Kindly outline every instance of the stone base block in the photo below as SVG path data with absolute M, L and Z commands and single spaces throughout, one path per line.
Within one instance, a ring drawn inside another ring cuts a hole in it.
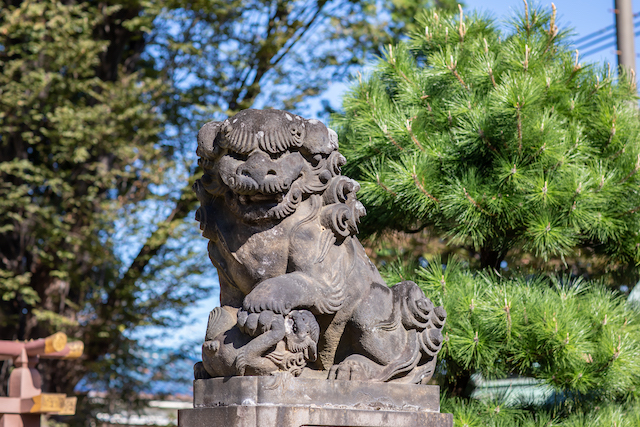
M 331 426 L 350 427 L 453 427 L 453 415 L 430 412 L 415 412 L 385 411 L 284 406 L 229 406 L 227 407 L 186 409 L 179 411 L 178 427 L 307 427 Z
M 435 386 L 298 378 L 285 375 L 258 377 L 233 377 L 194 381 L 194 409 L 179 410 L 178 427 L 315 427 L 324 426 L 359 427 L 453 427 L 452 414 L 439 414 L 439 388 Z

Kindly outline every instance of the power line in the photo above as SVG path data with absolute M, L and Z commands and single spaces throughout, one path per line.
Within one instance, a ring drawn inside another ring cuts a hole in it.
M 585 57 L 599 52 L 610 47 L 614 47 L 616 45 L 616 41 L 614 41 L 607 44 L 601 46 L 595 49 L 588 51 L 584 53 L 581 53 L 581 57 Z M 638 34 L 637 32 L 636 35 Z
M 597 46 L 599 44 L 611 40 L 612 37 L 616 37 L 616 29 L 615 25 L 610 25 L 580 38 L 573 43 L 577 50 L 583 50 L 595 46 L 596 47 L 581 54 L 581 56 L 585 57 L 602 51 L 603 50 L 617 45 L 617 40 L 611 41 L 603 45 Z M 640 16 L 640 12 L 632 14 L 632 20 Z M 639 20 L 633 24 L 633 28 L 640 26 L 640 20 Z M 634 32 L 634 38 L 640 35 L 640 31 Z M 602 34 L 607 34 L 603 36 Z
M 580 38 L 580 39 L 574 41 L 574 45 L 577 45 L 589 39 L 602 34 L 606 32 L 611 30 L 615 30 L 615 25 L 610 25 Z M 634 19 L 640 16 L 640 12 L 638 12 L 633 15 Z
M 595 32 L 589 34 L 575 41 L 574 44 L 578 44 L 583 42 L 589 39 L 599 35 L 608 31 L 615 30 L 615 26 L 614 25 L 610 25 L 610 26 L 605 27 Z
M 607 40 L 612 37 L 615 37 L 615 31 L 612 33 L 607 35 L 591 41 L 587 42 L 580 46 L 576 46 L 576 50 L 577 49 L 581 50 L 600 43 Z M 634 27 L 636 27 L 640 26 L 640 20 L 638 20 L 638 21 L 634 23 Z M 574 43 L 574 45 L 578 45 L 578 43 Z
M 608 48 L 613 47 L 616 45 L 616 41 L 614 41 L 601 46 L 581 54 L 582 58 L 599 52 L 603 50 Z M 640 36 L 640 30 L 639 30 L 634 33 L 635 38 L 636 37 Z

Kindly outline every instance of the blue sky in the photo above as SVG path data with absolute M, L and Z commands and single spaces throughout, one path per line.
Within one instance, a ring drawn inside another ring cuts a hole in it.
M 557 9 L 558 26 L 562 29 L 572 26 L 576 34 L 575 40 L 615 23 L 615 19 L 613 11 L 615 1 L 593 0 L 555 0 L 554 3 Z M 488 12 L 493 16 L 503 21 L 516 12 L 523 10 L 523 0 L 466 0 L 466 8 L 479 10 Z M 615 46 L 585 58 L 584 62 L 609 62 L 616 65 Z M 543 7 L 551 8 L 551 2 L 544 1 L 537 3 Z M 634 11 L 640 10 L 640 4 L 636 4 Z

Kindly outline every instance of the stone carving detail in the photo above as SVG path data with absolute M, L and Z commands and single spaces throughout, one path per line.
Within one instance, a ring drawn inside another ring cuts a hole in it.
M 195 366 L 196 378 L 238 375 L 266 375 L 284 370 L 295 375 L 323 376 L 334 379 L 425 383 L 431 378 L 443 339 L 441 331 L 447 315 L 442 307 L 435 307 L 414 282 L 405 281 L 388 288 L 356 237 L 359 221 L 366 211 L 357 199 L 358 183 L 341 175 L 340 168 L 346 160 L 338 151 L 337 134 L 316 120 L 310 120 L 279 110 L 245 110 L 224 121 L 206 123 L 199 132 L 197 153 L 204 175 L 193 185 L 201 205 L 196 214 L 204 235 L 209 241 L 209 257 L 218 270 L 221 290 L 221 306 L 211 311 L 203 351 L 203 362 Z
M 254 338 L 241 332 L 237 326 L 237 312 L 229 307 L 218 307 L 210 312 L 207 333 L 203 347 L 203 364 L 209 376 L 264 375 L 278 371 L 288 372 L 298 377 L 307 360 L 315 361 L 317 357 L 317 344 L 320 330 L 313 314 L 306 310 L 292 310 L 286 315 L 265 311 L 265 315 L 272 316 L 269 320 L 270 329 Z

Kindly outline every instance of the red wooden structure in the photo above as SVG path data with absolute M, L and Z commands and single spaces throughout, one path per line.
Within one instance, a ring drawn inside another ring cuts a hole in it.
M 63 333 L 59 332 L 46 338 L 29 341 L 14 341 L 0 340 L 0 360 L 13 359 L 14 368 L 9 379 L 8 397 L 0 397 L 0 427 L 40 427 L 40 414 L 48 414 L 71 415 L 75 413 L 76 397 L 68 397 L 64 394 L 56 393 L 42 393 L 41 389 L 42 383 L 41 374 L 37 371 L 36 366 L 40 359 L 66 359 L 77 358 L 81 356 L 84 348 L 82 341 L 67 342 L 67 336 Z

